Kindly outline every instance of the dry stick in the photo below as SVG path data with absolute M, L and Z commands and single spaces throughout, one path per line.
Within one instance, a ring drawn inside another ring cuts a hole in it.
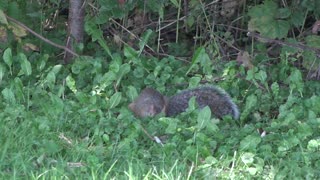
M 9 15 L 5 15 L 7 19 L 8 19 L 13 22 L 17 24 L 35 36 L 47 43 L 53 46 L 64 50 L 68 52 L 73 55 L 78 57 L 79 55 L 68 48 L 64 46 L 57 44 L 45 38 L 32 30 L 22 23 L 17 20 L 13 18 L 8 16 Z
M 300 44 L 295 44 L 282 41 L 278 40 L 271 39 L 264 37 L 263 37 L 256 33 L 252 32 L 248 32 L 247 34 L 249 37 L 253 37 L 257 39 L 261 39 L 270 43 L 276 43 L 281 45 L 288 46 L 296 48 L 303 50 L 307 50 L 312 51 L 316 53 L 319 58 L 320 56 L 320 49 L 318 48 L 316 48 Z
M 133 33 L 125 27 L 113 19 L 111 18 L 108 20 L 112 20 L 111 21 L 119 26 L 126 31 L 131 35 L 140 41 L 141 41 L 143 40 L 138 37 Z M 151 47 L 146 44 L 145 46 L 149 48 L 151 51 L 155 53 L 155 52 Z
M 160 139 L 156 136 L 152 137 L 143 126 L 139 123 L 138 123 L 141 128 L 146 135 L 151 139 L 149 140 L 155 141 L 157 143 L 161 144 L 163 147 L 163 144 Z
M 142 41 L 142 39 L 140 38 L 125 27 L 120 24 L 114 20 L 112 19 L 110 19 L 112 22 L 116 24 L 122 28 L 131 35 L 135 38 L 140 41 Z M 145 46 L 149 49 L 155 54 L 161 55 L 163 56 L 170 57 L 170 55 L 162 53 L 156 52 L 148 45 L 146 44 Z M 187 61 L 181 58 L 177 57 L 174 57 L 178 60 L 189 63 L 189 61 Z M 176 22 L 173 22 L 168 25 L 170 25 L 174 24 Z M 167 24 L 166 26 L 162 27 L 161 29 L 162 29 L 168 26 Z M 181 20 L 185 18 L 186 17 L 182 17 L 182 18 L 179 19 Z M 122 39 L 121 42 L 124 42 Z M 160 30 L 155 31 L 157 32 Z M 128 43 L 123 43 L 126 44 Z M 148 54 L 150 54 L 149 52 Z

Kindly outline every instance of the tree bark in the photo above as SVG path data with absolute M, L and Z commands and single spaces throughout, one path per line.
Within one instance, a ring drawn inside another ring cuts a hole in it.
M 84 23 L 85 9 L 85 5 L 84 0 L 69 0 L 69 6 L 68 25 L 68 35 L 66 45 L 69 49 L 74 50 L 74 46 L 79 43 L 83 43 L 84 31 Z M 67 64 L 71 62 L 72 57 L 74 56 L 68 52 L 65 52 L 64 62 Z

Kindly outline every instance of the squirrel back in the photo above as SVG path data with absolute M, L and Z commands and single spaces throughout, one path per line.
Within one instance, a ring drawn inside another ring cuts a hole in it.
M 182 91 L 175 95 L 169 98 L 162 95 L 157 91 L 151 88 L 147 88 L 143 90 L 139 96 L 129 105 L 129 109 L 134 112 L 136 116 L 141 118 L 149 116 L 154 116 L 160 112 L 164 112 L 166 116 L 174 116 L 180 113 L 185 111 L 188 107 L 188 103 L 191 98 L 195 96 L 196 101 L 200 108 L 205 108 L 203 107 L 208 106 L 215 117 L 220 118 L 226 115 L 231 115 L 235 119 L 239 119 L 239 111 L 237 105 L 233 102 L 228 94 L 222 89 L 211 86 L 205 86 L 196 88 Z

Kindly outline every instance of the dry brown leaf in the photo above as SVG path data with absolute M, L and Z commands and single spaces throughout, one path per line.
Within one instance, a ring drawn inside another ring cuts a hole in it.
M 241 64 L 246 68 L 250 69 L 253 68 L 253 65 L 251 61 L 252 61 L 250 56 L 248 52 L 246 51 L 240 51 L 238 54 L 236 61 L 240 64 Z
M 319 20 L 315 22 L 313 26 L 312 31 L 313 34 L 317 34 L 320 30 L 320 20 Z

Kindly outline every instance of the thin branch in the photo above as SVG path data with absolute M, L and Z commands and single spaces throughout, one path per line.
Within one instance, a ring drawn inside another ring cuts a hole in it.
M 79 55 L 68 48 L 64 46 L 57 44 L 45 38 L 39 34 L 35 32 L 31 29 L 22 23 L 15 19 L 7 15 L 5 15 L 7 19 L 8 19 L 13 22 L 17 24 L 29 32 L 43 41 L 53 46 L 64 50 L 77 57 L 79 56 Z
M 295 44 L 282 41 L 268 38 L 260 36 L 259 34 L 253 32 L 249 32 L 246 34 L 250 37 L 253 37 L 257 39 L 261 39 L 269 43 L 274 43 L 295 48 L 297 48 L 303 50 L 313 51 L 319 58 L 320 56 L 320 49 L 318 48 L 316 48 L 301 44 Z

